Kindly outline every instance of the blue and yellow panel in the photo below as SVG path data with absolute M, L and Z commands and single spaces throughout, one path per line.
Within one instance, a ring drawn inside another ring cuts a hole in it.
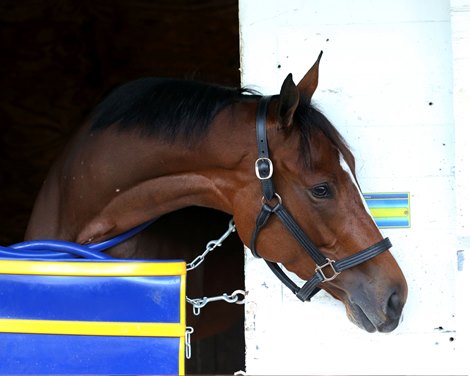
M 363 195 L 374 219 L 379 228 L 406 228 L 410 227 L 410 195 L 407 191 L 402 193 L 364 193 Z
M 186 264 L 178 261 L 163 262 L 127 261 L 92 261 L 80 259 L 63 262 L 10 260 L 0 260 L 0 374 L 111 374 L 115 375 L 144 374 L 184 374 L 185 296 Z

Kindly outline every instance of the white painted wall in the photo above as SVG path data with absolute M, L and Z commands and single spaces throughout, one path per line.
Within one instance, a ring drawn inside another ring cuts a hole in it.
M 470 285 L 470 279 L 469 260 L 464 264 L 464 257 L 470 258 L 470 131 L 470 32 L 470 0 L 450 0 L 452 32 L 454 99 L 455 153 L 455 165 L 457 221 L 458 247 L 462 258 L 459 267 L 457 291 L 457 327 L 460 339 L 459 348 L 462 357 L 468 357 L 470 346 L 470 302 L 468 290 Z M 466 371 L 470 375 L 470 360 L 466 365 Z
M 469 108 L 468 61 L 470 57 L 469 20 L 469 0 L 340 0 L 239 0 L 242 85 L 253 87 L 266 94 L 278 93 L 283 79 L 291 71 L 297 83 L 314 61 L 320 50 L 324 50 L 320 71 L 320 86 L 314 98 L 316 103 L 351 144 L 356 156 L 360 182 L 365 192 L 406 191 L 411 192 L 411 228 L 383 231 L 394 243 L 392 252 L 404 270 L 410 290 L 402 324 L 392 334 L 367 334 L 348 321 L 342 304 L 322 292 L 312 303 L 300 303 L 271 273 L 262 261 L 246 256 L 246 287 L 248 291 L 246 310 L 246 374 L 459 374 L 470 369 L 460 352 L 464 338 L 459 336 L 466 320 L 456 320 L 456 290 L 456 282 L 466 279 L 457 271 L 456 250 L 469 248 L 470 190 L 468 142 Z M 459 51 L 454 59 L 451 47 Z M 454 126 L 454 101 L 456 121 Z

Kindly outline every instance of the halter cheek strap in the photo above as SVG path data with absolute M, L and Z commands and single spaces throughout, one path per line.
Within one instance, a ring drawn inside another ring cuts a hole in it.
M 262 190 L 264 199 L 271 201 L 274 196 L 274 189 L 271 177 L 273 173 L 273 166 L 272 162 L 269 158 L 269 153 L 266 126 L 268 105 L 271 97 L 261 97 L 256 118 L 256 132 L 258 151 L 258 158 L 255 163 L 255 171 L 256 175 L 261 182 Z
M 320 289 L 318 284 L 335 279 L 342 271 L 356 266 L 380 254 L 392 246 L 390 240 L 386 238 L 360 252 L 337 261 L 325 257 L 309 238 L 282 204 L 282 199 L 275 191 L 272 177 L 274 170 L 273 164 L 269 157 L 269 150 L 266 130 L 267 112 L 271 96 L 265 96 L 260 99 L 256 119 L 256 131 L 258 150 L 258 158 L 255 163 L 255 174 L 260 181 L 263 195 L 263 204 L 256 220 L 250 244 L 250 249 L 255 257 L 260 257 L 256 249 L 256 241 L 261 230 L 267 223 L 272 214 L 275 214 L 306 252 L 314 261 L 317 265 L 314 275 L 301 287 L 297 286 L 286 274 L 277 263 L 265 260 L 268 266 L 279 279 L 302 301 L 309 301 Z

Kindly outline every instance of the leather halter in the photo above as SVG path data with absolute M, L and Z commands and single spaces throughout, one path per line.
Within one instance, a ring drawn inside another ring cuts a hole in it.
M 290 279 L 277 263 L 265 260 L 268 266 L 279 279 L 302 301 L 308 301 L 321 289 L 317 286 L 321 283 L 333 280 L 343 271 L 356 266 L 382 253 L 392 246 L 390 240 L 386 238 L 371 246 L 355 254 L 337 261 L 325 257 L 304 232 L 283 205 L 281 197 L 275 192 L 272 176 L 274 171 L 273 164 L 269 157 L 269 150 L 266 130 L 267 112 L 271 96 L 263 96 L 260 100 L 256 118 L 256 131 L 258 150 L 258 158 L 255 163 L 255 172 L 261 183 L 263 195 L 263 204 L 260 212 L 257 217 L 250 244 L 250 249 L 255 257 L 260 257 L 256 249 L 256 241 L 260 231 L 267 223 L 271 215 L 275 214 L 294 237 L 302 246 L 307 253 L 315 262 L 317 266 L 313 277 L 300 287 Z

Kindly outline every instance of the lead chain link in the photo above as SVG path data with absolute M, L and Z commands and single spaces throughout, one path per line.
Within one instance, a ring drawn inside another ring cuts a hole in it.
M 207 243 L 205 251 L 201 254 L 196 257 L 193 261 L 187 264 L 187 271 L 193 270 L 199 266 L 204 260 L 208 253 L 209 253 L 219 246 L 221 246 L 223 242 L 230 234 L 236 231 L 236 227 L 233 218 L 229 222 L 228 228 L 226 232 L 217 240 L 212 240 Z
M 191 353 L 191 334 L 195 333 L 193 327 L 189 326 L 186 327 L 185 336 L 185 353 L 186 359 L 190 359 L 192 354 Z
M 224 301 L 228 303 L 243 304 L 245 303 L 245 299 L 246 292 L 242 290 L 235 290 L 232 294 L 228 295 L 227 293 L 217 296 L 210 297 L 196 298 L 192 299 L 186 296 L 186 301 L 193 306 L 193 313 L 196 317 L 200 314 L 200 310 L 209 303 L 217 301 Z

